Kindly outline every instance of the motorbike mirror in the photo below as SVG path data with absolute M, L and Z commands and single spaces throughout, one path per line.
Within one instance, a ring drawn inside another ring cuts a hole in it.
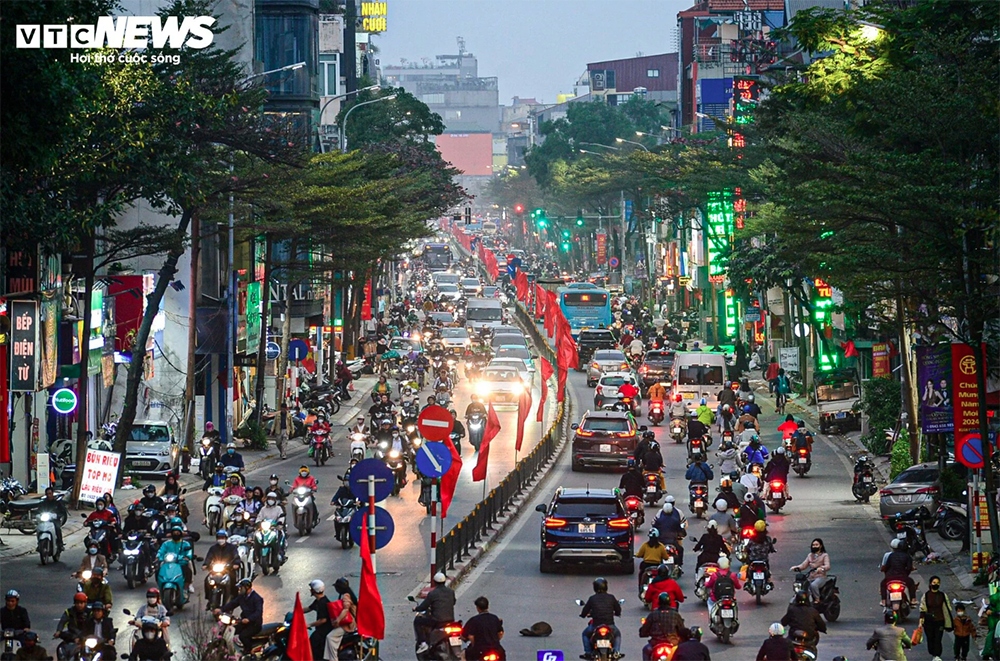
M 648 428 L 646 425 L 642 425 L 641 427 L 640 425 L 639 431 L 643 432 L 648 430 Z
M 584 605 L 584 602 L 582 600 L 578 599 L 576 599 L 575 602 L 577 605 L 582 606 Z
M 184 489 L 181 489 L 180 494 L 183 495 L 187 493 L 187 489 L 186 488 L 182 488 Z
M 545 513 L 547 509 L 545 504 L 539 504 L 535 506 L 535 511 L 543 513 Z
M 81 513 L 80 516 L 82 518 L 86 519 L 87 515 L 85 513 Z
M 579 424 L 577 423 L 572 423 L 571 425 L 571 429 L 575 430 L 579 428 Z
M 415 596 L 409 595 L 408 594 L 407 599 L 410 602 L 416 602 Z
M 123 609 L 123 613 L 126 615 L 132 615 L 131 611 L 130 610 L 126 608 L 127 609 Z
M 624 600 L 623 598 L 618 600 L 619 604 L 624 604 L 625 602 L 625 598 Z

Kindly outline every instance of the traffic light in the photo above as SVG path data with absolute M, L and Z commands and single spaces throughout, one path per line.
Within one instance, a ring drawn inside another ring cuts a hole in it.
M 562 229 L 561 233 L 564 241 L 568 241 L 571 237 L 570 231 L 567 229 Z
M 561 250 L 564 252 L 569 252 L 571 249 L 571 244 L 568 240 L 564 240 L 561 244 Z
M 524 206 L 521 204 L 515 204 L 514 207 L 514 213 L 518 215 L 522 215 L 524 212 Z
M 583 227 L 584 223 L 584 219 L 582 213 L 583 212 L 578 212 L 578 214 L 575 222 L 577 227 Z
M 540 208 L 536 208 L 538 209 L 533 210 L 531 214 L 532 218 L 536 220 L 539 229 L 545 229 L 548 225 L 548 221 L 545 210 Z

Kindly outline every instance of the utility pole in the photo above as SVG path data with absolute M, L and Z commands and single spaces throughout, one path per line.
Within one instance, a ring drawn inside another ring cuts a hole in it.
M 197 355 L 196 351 L 197 337 L 196 316 L 200 293 L 198 269 L 200 258 L 200 221 L 199 214 L 195 213 L 192 217 L 191 226 L 191 262 L 189 286 L 189 315 L 187 369 L 185 392 L 185 400 L 186 404 L 184 442 L 182 449 L 182 465 L 184 469 L 189 469 L 191 459 L 194 449 L 194 439 L 196 419 L 195 402 Z
M 356 52 L 356 31 L 357 17 L 355 0 L 346 0 L 344 31 L 344 70 L 346 93 L 352 93 L 357 89 Z

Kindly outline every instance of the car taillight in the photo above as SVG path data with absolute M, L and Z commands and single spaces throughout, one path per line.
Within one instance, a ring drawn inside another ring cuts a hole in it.
M 545 528 L 561 528 L 567 525 L 567 521 L 556 517 L 547 517 L 544 522 Z
M 598 396 L 602 396 L 603 394 L 603 386 L 599 385 L 598 385 L 596 389 L 596 393 Z
M 444 628 L 444 632 L 450 636 L 460 635 L 462 631 L 462 627 L 454 625 L 446 625 Z
M 628 371 L 630 366 L 627 362 L 623 362 L 620 366 L 621 370 L 624 371 Z
M 915 494 L 934 494 L 938 493 L 939 489 L 935 486 L 930 486 L 932 487 L 927 487 L 916 490 Z
M 608 627 L 604 626 L 602 626 L 598 628 L 597 632 L 600 636 L 604 636 L 608 635 L 609 631 Z
M 592 362 L 591 368 L 594 369 L 598 370 L 600 369 L 600 365 L 596 362 L 594 362 L 593 364 Z
M 771 482 L 771 489 L 775 491 L 779 491 L 783 489 L 783 485 L 784 486 L 782 482 L 778 480 L 775 480 Z
M 634 435 L 632 431 L 627 431 L 625 432 L 618 432 L 614 435 L 619 438 L 628 438 Z
M 616 519 L 612 519 L 608 521 L 607 526 L 614 529 L 621 529 L 628 528 L 631 524 L 630 519 L 626 518 L 620 518 Z
M 589 431 L 578 428 L 576 431 L 577 436 L 590 437 L 594 435 L 594 432 Z

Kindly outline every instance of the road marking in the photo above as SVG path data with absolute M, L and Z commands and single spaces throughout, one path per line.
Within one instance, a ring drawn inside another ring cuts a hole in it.
M 326 519 L 328 521 L 333 521 L 337 518 L 337 514 L 333 514 Z
M 307 541 L 308 537 L 304 536 L 299 538 L 298 538 L 295 543 L 299 544 L 304 542 Z

